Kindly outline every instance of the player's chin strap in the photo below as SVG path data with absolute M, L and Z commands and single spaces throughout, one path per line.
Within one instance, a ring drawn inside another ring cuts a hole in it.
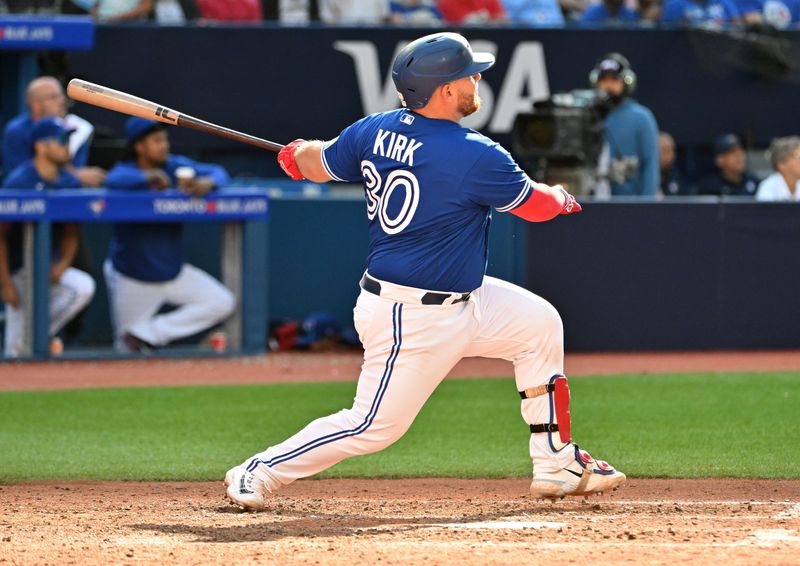
M 570 394 L 567 379 L 564 375 L 554 375 L 547 384 L 523 390 L 519 392 L 522 399 L 529 399 L 549 394 L 550 408 L 550 422 L 541 424 L 530 424 L 530 430 L 532 434 L 543 433 L 553 433 L 558 432 L 561 442 L 566 445 L 571 441 L 569 403 L 570 405 Z

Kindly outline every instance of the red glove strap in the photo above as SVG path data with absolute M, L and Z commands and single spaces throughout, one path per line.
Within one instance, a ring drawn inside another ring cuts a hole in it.
M 295 154 L 298 149 L 306 140 L 301 139 L 297 139 L 283 147 L 278 154 L 277 160 L 284 172 L 293 180 L 302 180 L 305 178 L 300 171 L 295 159 Z
M 532 194 L 524 203 L 509 212 L 531 222 L 540 222 L 550 220 L 561 214 L 579 213 L 582 209 L 573 196 L 569 194 L 560 186 L 551 187 L 547 185 L 534 183 Z

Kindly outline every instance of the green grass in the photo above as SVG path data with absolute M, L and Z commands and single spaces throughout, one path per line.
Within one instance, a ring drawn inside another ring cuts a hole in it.
M 297 431 L 312 419 L 351 405 L 355 383 L 319 383 L 252 386 L 120 389 L 0 393 L 0 482 L 36 479 L 219 479 L 228 467 Z M 571 379 L 573 434 L 577 442 L 597 457 L 606 459 L 633 477 L 737 477 L 800 478 L 795 442 L 800 438 L 800 373 L 719 374 L 627 376 Z M 358 476 L 399 477 L 418 476 L 491 477 L 527 476 L 530 472 L 527 429 L 519 415 L 519 402 L 512 379 L 447 381 L 437 390 L 405 437 L 381 453 L 347 460 L 325 473 L 327 477 Z

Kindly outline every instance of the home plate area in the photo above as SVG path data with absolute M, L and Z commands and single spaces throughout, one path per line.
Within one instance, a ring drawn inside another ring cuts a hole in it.
M 314 564 L 523 564 L 586 557 L 594 564 L 675 564 L 723 560 L 728 564 L 795 564 L 800 550 L 800 482 L 776 480 L 678 480 L 632 479 L 616 493 L 587 498 L 568 498 L 555 503 L 533 500 L 527 493 L 527 478 L 494 480 L 423 479 L 377 480 L 328 479 L 299 481 L 274 496 L 267 511 L 259 513 L 245 512 L 225 501 L 221 482 L 33 482 L 0 486 L 0 561 L 15 564 L 199 563 Z

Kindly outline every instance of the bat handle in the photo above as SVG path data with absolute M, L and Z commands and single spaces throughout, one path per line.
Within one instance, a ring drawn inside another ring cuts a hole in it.
M 180 114 L 177 121 L 177 125 L 216 135 L 255 146 L 264 149 L 275 152 L 279 152 L 284 146 L 277 143 L 207 122 L 203 120 L 184 114 Z

